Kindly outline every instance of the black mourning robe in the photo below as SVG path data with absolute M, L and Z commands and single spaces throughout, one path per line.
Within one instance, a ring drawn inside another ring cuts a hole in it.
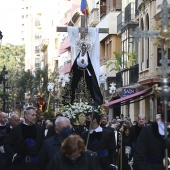
M 88 53 L 87 51 L 88 62 L 88 66 L 85 68 L 80 68 L 77 64 L 77 58 L 79 57 L 80 53 L 79 53 L 72 66 L 70 73 L 70 87 L 66 87 L 69 85 L 67 84 L 65 89 L 65 93 L 63 96 L 64 101 L 63 102 L 65 105 L 70 103 L 74 103 L 76 98 L 81 99 L 85 102 L 93 102 L 97 103 L 98 105 L 102 105 L 103 103 L 103 97 L 100 90 L 96 76 Z M 91 95 L 88 95 L 88 91 L 89 93 Z M 90 72 L 91 76 L 89 74 Z M 90 100 L 91 97 L 91 101 Z M 76 102 L 78 102 L 77 100 Z
M 159 134 L 158 125 L 157 123 L 153 123 L 153 124 L 145 126 L 142 130 L 138 138 L 134 154 L 134 166 L 135 170 L 165 170 L 165 168 L 163 165 L 163 160 L 165 156 L 165 147 L 164 142 L 165 144 L 164 138 L 165 137 Z M 170 151 L 169 153 L 169 158 L 170 156 Z
M 89 150 L 97 153 L 97 157 L 99 161 L 101 169 L 104 170 L 110 170 L 109 164 L 116 164 L 116 150 L 115 137 L 113 135 L 112 131 L 108 130 L 105 127 L 102 132 L 95 132 L 91 134 L 88 142 L 87 149 Z M 81 137 L 84 139 L 85 143 L 87 143 L 87 139 L 88 133 L 87 131 L 83 133 L 82 133 Z
M 24 170 L 22 169 L 31 170 L 36 170 L 38 169 L 37 164 L 38 154 L 43 142 L 45 137 L 44 135 L 44 131 L 40 127 L 36 125 L 28 126 L 22 123 L 12 129 L 10 133 L 8 134 L 5 146 L 5 151 L 9 159 L 9 163 L 13 170 Z M 13 156 L 13 155 L 17 153 L 20 157 L 20 161 L 19 159 L 17 163 L 13 163 L 11 164 Z M 27 156 L 31 157 L 31 161 L 29 163 L 25 161 Z

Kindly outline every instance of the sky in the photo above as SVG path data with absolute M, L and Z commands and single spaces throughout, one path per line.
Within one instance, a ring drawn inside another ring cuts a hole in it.
M 19 27 L 21 27 L 21 22 L 20 24 L 21 18 L 20 11 L 21 9 L 18 3 L 21 0 L 0 0 L 0 32 L 1 30 L 3 35 L 2 44 L 10 43 L 13 44 L 19 44 L 20 42 L 20 36 L 19 36 L 21 32 L 20 31 Z

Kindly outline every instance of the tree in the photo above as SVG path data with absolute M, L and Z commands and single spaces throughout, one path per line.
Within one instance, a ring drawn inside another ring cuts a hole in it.
M 0 70 L 2 70 L 5 65 L 7 71 L 8 71 L 6 82 L 6 87 L 7 85 L 10 87 L 7 93 L 9 94 L 7 100 L 8 105 L 14 106 L 15 98 L 15 96 L 18 96 L 17 93 L 18 92 L 20 87 L 17 86 L 17 81 L 23 71 L 25 66 L 24 61 L 25 63 L 25 46 L 23 45 L 18 45 L 6 44 L 2 46 L 1 45 L 0 56 Z

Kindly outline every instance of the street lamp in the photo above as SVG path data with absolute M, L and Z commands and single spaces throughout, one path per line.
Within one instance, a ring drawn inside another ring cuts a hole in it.
M 53 82 L 49 82 L 47 88 L 47 89 L 49 92 L 49 96 L 48 101 L 47 110 L 49 110 L 49 105 L 50 101 L 51 93 L 54 89 L 54 83 Z
M 109 93 L 112 94 L 116 92 L 116 85 L 115 87 L 116 84 L 112 82 L 110 85 L 109 90 L 110 88 Z
M 3 101 L 3 111 L 6 112 L 6 98 L 7 94 L 6 93 L 6 89 L 10 88 L 9 87 L 8 85 L 6 86 L 7 79 L 6 76 L 8 73 L 5 66 L 4 66 L 2 71 L 1 74 L 0 79 L 0 83 L 3 82 L 3 93 L 2 97 Z
M 100 76 L 99 81 L 100 85 L 103 84 L 104 84 L 104 90 L 107 90 L 107 75 L 104 73 L 103 72 Z
M 64 85 L 70 81 L 69 76 L 70 75 L 65 75 L 64 73 L 60 73 L 59 75 L 58 82 L 61 83 L 61 86 L 64 87 L 66 86 Z

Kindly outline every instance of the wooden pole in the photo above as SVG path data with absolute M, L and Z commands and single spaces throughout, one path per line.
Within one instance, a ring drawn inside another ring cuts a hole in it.
M 121 137 L 120 150 L 120 169 L 118 170 L 122 170 L 122 148 L 123 134 L 123 129 L 121 127 L 120 131 Z

